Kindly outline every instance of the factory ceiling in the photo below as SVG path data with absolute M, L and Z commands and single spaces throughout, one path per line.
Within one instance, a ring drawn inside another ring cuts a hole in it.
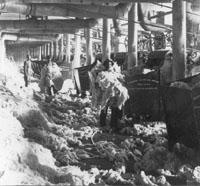
M 35 34 L 40 35 L 55 33 L 53 34 L 68 33 L 75 33 L 77 29 L 88 28 L 95 26 L 98 22 L 100 18 L 110 18 L 115 20 L 123 18 L 131 8 L 133 2 L 160 3 L 168 3 L 171 5 L 172 0 L 107 0 L 0 0 L 0 28 L 2 33 L 18 33 L 34 35 Z M 193 2 L 190 7 L 196 11 L 198 6 L 199 6 L 198 1 L 192 1 Z M 191 0 L 187 0 L 188 3 Z M 193 20 L 197 20 L 195 17 Z

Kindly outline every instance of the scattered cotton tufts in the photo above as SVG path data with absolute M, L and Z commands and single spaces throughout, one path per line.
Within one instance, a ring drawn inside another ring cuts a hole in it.
M 75 89 L 74 85 L 73 80 L 69 79 L 66 79 L 63 84 L 62 89 L 58 92 L 62 93 L 66 93 L 71 91 Z

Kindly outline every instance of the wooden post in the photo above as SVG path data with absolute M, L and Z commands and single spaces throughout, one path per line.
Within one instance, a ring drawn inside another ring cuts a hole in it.
M 81 87 L 79 77 L 78 70 L 74 69 L 79 67 L 81 66 L 80 62 L 81 46 L 81 42 L 80 31 L 77 31 L 75 35 L 75 51 L 73 63 L 73 75 L 71 75 L 75 78 L 78 89 L 79 90 L 81 90 Z
M 38 52 L 39 50 L 37 46 L 35 46 L 34 49 L 34 57 L 37 58 L 38 56 Z
M 182 0 L 175 0 L 173 3 L 173 43 L 172 47 L 173 53 L 173 62 L 172 66 L 173 80 L 175 80 L 180 79 L 185 77 L 186 69 L 186 2 Z
M 29 51 L 27 53 L 31 56 L 32 56 L 31 47 L 30 49 L 28 45 L 27 49 L 28 48 L 27 50 Z
M 35 48 L 33 46 L 32 51 L 32 56 L 34 59 L 35 55 Z
M 38 59 L 41 60 L 42 58 L 42 46 L 39 46 L 39 54 Z
M 46 57 L 47 56 L 47 52 L 46 43 L 43 45 L 44 51 L 44 56 Z
M 47 44 L 45 43 L 44 45 L 45 57 L 49 56 L 48 55 Z
M 41 46 L 41 59 L 42 59 L 44 55 L 43 46 L 42 44 Z
M 51 55 L 53 58 L 54 54 L 54 46 L 53 41 L 51 41 L 50 46 Z
M 73 67 L 76 68 L 81 66 L 80 62 L 81 48 L 81 42 L 80 31 L 78 31 L 77 33 L 76 31 L 75 38 L 75 52 L 73 64 Z
M 90 65 L 93 61 L 94 60 L 93 57 L 92 42 L 92 37 L 91 39 L 92 31 L 92 30 L 88 28 L 89 29 L 85 29 L 86 41 L 86 55 L 87 65 Z
M 103 34 L 102 49 L 102 61 L 107 60 L 105 59 L 110 58 L 111 52 L 111 40 L 110 25 L 110 21 L 109 19 L 105 19 L 104 17 L 103 22 Z
M 50 56 L 51 56 L 50 49 L 50 43 L 47 43 L 47 55 Z
M 35 57 L 35 48 L 33 46 L 32 51 L 32 56 Z
M 68 63 L 69 65 L 70 61 L 71 51 L 70 45 L 71 35 L 69 34 L 65 34 L 65 49 L 66 63 Z
M 56 59 L 56 41 L 54 41 L 53 44 L 53 48 L 54 52 L 53 55 Z
M 119 37 L 115 35 L 114 38 L 113 42 L 114 48 L 114 54 L 118 53 L 120 48 L 119 47 Z
M 43 57 L 47 57 L 46 56 L 45 44 L 43 44 L 42 49 L 43 53 L 42 51 L 43 54 Z
M 46 42 L 45 46 L 46 56 L 48 56 L 48 44 Z
M 63 34 L 63 60 L 65 55 L 65 59 L 62 64 L 63 64 L 64 68 L 63 69 L 62 75 L 63 73 L 63 78 L 66 79 L 70 78 L 71 80 L 72 76 L 72 71 L 70 63 L 70 35 L 68 34 Z
M 138 51 L 137 47 L 138 48 L 137 44 L 138 40 L 138 26 L 136 22 L 137 20 L 138 22 L 137 7 L 137 3 L 133 3 L 132 7 L 128 14 L 128 70 L 132 69 L 134 66 L 138 66 Z
M 55 45 L 55 54 L 56 58 L 59 57 L 59 40 L 56 40 Z
M 5 41 L 1 36 L 0 43 L 0 48 L 1 52 L 0 57 L 0 63 L 1 63 L 5 62 L 6 52 Z
M 64 40 L 64 35 L 62 34 L 60 41 L 60 58 L 62 61 L 64 54 L 64 42 L 63 44 Z
M 43 45 L 44 51 L 44 55 L 46 58 L 47 54 L 46 49 L 46 44 Z

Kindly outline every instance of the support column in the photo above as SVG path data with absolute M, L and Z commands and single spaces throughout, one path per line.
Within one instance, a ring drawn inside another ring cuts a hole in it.
M 31 56 L 32 56 L 31 50 L 27 45 L 28 50 L 27 48 L 27 54 Z
M 0 43 L 0 48 L 1 52 L 0 55 L 0 63 L 4 63 L 5 62 L 6 52 L 6 48 L 5 44 L 6 46 L 5 41 L 1 36 Z
M 32 51 L 33 55 L 31 56 L 35 57 L 35 48 L 33 46 Z
M 44 55 L 46 58 L 47 55 L 46 44 L 44 44 Z
M 71 52 L 70 43 L 71 35 L 69 34 L 65 34 L 65 51 L 66 63 L 68 63 L 69 65 L 70 61 Z
M 32 57 L 32 51 L 30 47 L 28 45 L 28 51 L 30 52 L 28 52 L 31 57 Z
M 119 47 L 120 49 L 119 44 L 119 37 L 115 35 L 114 38 L 113 42 L 114 48 L 114 54 L 118 53 L 119 51 Z
M 50 46 L 51 55 L 53 58 L 54 54 L 54 46 L 53 41 L 51 41 Z
M 66 66 L 65 73 L 63 75 L 65 79 L 73 79 L 72 74 L 73 74 L 72 69 L 72 65 L 70 61 L 71 52 L 70 47 L 70 41 L 71 35 L 69 34 L 64 34 L 64 54 L 65 58 L 64 65 Z
M 92 30 L 88 28 L 86 30 L 85 28 L 86 43 L 86 55 L 87 65 L 90 65 L 94 60 L 93 56 L 92 41 L 92 37 L 91 39 L 92 34 Z
M 138 26 L 136 22 L 138 21 L 137 8 L 137 3 L 133 3 L 132 7 L 128 14 L 128 70 L 132 69 L 134 66 L 138 66 L 138 58 L 137 60 L 138 52 L 138 45 L 137 47 L 138 39 Z
M 33 52 L 32 57 L 35 58 L 35 48 L 33 46 L 32 50 L 32 54 Z
M 60 41 L 60 59 L 63 60 L 64 52 L 64 34 L 62 34 Z
M 105 19 L 104 17 L 103 22 L 103 34 L 102 49 L 102 61 L 104 61 L 108 58 L 110 58 L 111 52 L 111 36 L 110 25 L 110 21 L 109 19 Z
M 45 44 L 46 56 L 49 56 L 49 47 L 48 43 Z
M 55 45 L 55 55 L 57 59 L 59 56 L 59 40 L 56 40 Z
M 43 57 L 46 57 L 46 48 L 44 43 L 43 48 Z
M 48 42 L 47 47 L 48 51 L 48 55 L 52 57 L 51 54 L 50 42 L 49 44 Z
M 46 42 L 44 45 L 44 49 L 45 57 L 47 56 L 47 51 Z
M 79 79 L 78 70 L 74 69 L 81 66 L 80 62 L 81 46 L 81 42 L 80 31 L 77 31 L 75 35 L 75 52 L 74 56 L 73 65 L 72 70 L 73 68 L 73 72 L 72 76 L 75 78 L 78 89 L 79 90 L 81 90 L 80 80 Z
M 41 60 L 42 58 L 42 46 L 39 46 L 39 54 L 38 59 Z
M 172 47 L 173 53 L 173 62 L 172 66 L 173 80 L 175 80 L 180 79 L 185 77 L 186 69 L 186 2 L 182 0 L 175 0 L 173 3 L 173 43 Z
M 73 63 L 73 67 L 76 68 L 81 66 L 80 61 L 81 47 L 81 42 L 80 31 L 78 31 L 75 35 L 75 53 Z
M 41 60 L 44 54 L 43 53 L 43 46 L 41 44 L 40 48 L 41 46 Z
M 38 58 L 38 56 L 39 50 L 37 46 L 34 48 L 35 52 L 35 56 L 33 57 Z
M 44 45 L 41 46 L 42 50 L 42 58 L 46 56 L 45 55 Z
M 53 54 L 56 59 L 56 42 L 54 40 L 53 45 L 53 50 L 54 50 Z

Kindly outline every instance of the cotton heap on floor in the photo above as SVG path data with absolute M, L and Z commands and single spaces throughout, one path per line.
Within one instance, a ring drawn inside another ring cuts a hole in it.
M 147 185 L 151 186 L 162 185 L 192 185 L 200 183 L 199 169 L 199 160 L 197 152 L 178 143 L 175 145 L 173 153 L 168 151 L 167 140 L 167 135 L 165 123 L 157 122 L 146 123 L 140 122 L 136 123 L 130 118 L 124 118 L 121 122 L 121 130 L 119 134 L 102 131 L 98 124 L 98 111 L 91 107 L 91 98 L 87 97 L 83 99 L 77 96 L 64 92 L 60 93 L 53 101 L 49 103 L 45 102 L 44 96 L 38 92 L 37 84 L 31 83 L 30 87 L 25 88 L 22 76 L 18 71 L 17 68 L 13 68 L 13 73 L 8 75 L 1 71 L 0 92 L 0 108 L 0 148 L 1 152 L 0 180 L 0 184 L 5 185 L 41 185 L 45 184 L 56 185 L 60 184 L 71 185 Z M 10 69 L 8 62 L 6 67 Z

